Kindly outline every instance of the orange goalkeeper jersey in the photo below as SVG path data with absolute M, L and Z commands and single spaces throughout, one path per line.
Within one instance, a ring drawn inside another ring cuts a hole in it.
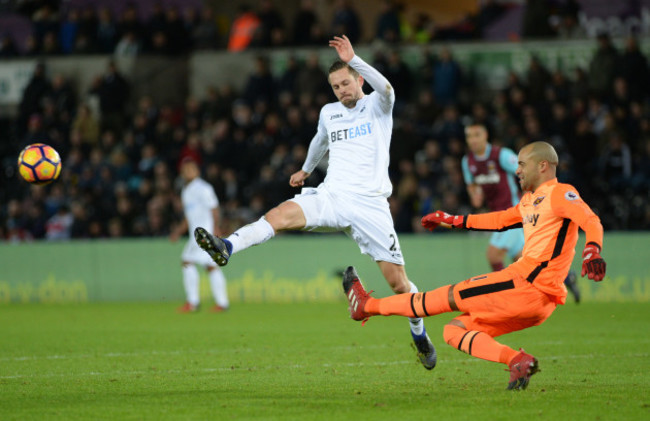
M 535 192 L 526 192 L 516 206 L 502 211 L 466 216 L 464 223 L 465 228 L 475 230 L 501 231 L 513 228 L 523 227 L 525 243 L 521 258 L 508 267 L 514 270 L 540 290 L 553 297 L 556 302 L 564 304 L 567 292 L 563 282 L 569 271 L 575 252 L 578 235 L 578 226 L 586 232 L 586 243 L 594 243 L 602 248 L 603 230 L 600 220 L 580 197 L 574 187 L 568 184 L 558 183 L 557 178 L 541 184 Z

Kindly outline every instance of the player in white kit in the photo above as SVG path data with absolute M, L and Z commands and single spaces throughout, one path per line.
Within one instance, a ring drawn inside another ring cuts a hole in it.
M 330 67 L 328 80 L 339 102 L 324 105 L 321 111 L 317 132 L 310 144 L 305 162 L 301 170 L 291 175 L 290 186 L 300 187 L 329 150 L 329 163 L 326 179 L 316 188 L 303 188 L 301 193 L 272 209 L 257 221 L 241 228 L 227 238 L 220 238 L 200 227 L 195 230 L 196 241 L 221 266 L 226 265 L 231 255 L 271 239 L 278 231 L 291 230 L 322 231 L 342 231 L 354 239 L 361 251 L 374 259 L 394 293 L 418 292 L 417 288 L 407 277 L 397 235 L 395 231 L 387 199 L 392 194 L 392 186 L 388 176 L 389 152 L 393 123 L 392 114 L 395 98 L 393 88 L 386 78 L 356 55 L 346 35 L 330 40 L 329 45 L 336 49 L 340 59 Z M 424 368 L 431 369 L 436 365 L 436 351 L 426 332 L 421 318 L 412 318 L 410 322 L 411 332 Z M 375 91 L 367 96 L 362 90 L 365 80 Z
M 177 241 L 180 236 L 188 231 L 192 232 L 199 226 L 205 227 L 211 231 L 218 232 L 219 222 L 219 202 L 212 186 L 201 178 L 198 164 L 190 159 L 185 159 L 181 164 L 181 176 L 185 183 L 181 193 L 181 197 L 184 211 L 184 219 L 170 234 L 170 241 Z M 212 308 L 212 312 L 221 312 L 227 310 L 229 306 L 225 276 L 215 262 L 199 248 L 196 242 L 190 239 L 185 246 L 182 255 L 182 268 L 184 286 L 186 294 L 186 303 L 177 310 L 184 313 L 197 311 L 200 301 L 199 289 L 200 281 L 197 266 L 204 266 L 207 270 L 212 292 L 216 305 Z

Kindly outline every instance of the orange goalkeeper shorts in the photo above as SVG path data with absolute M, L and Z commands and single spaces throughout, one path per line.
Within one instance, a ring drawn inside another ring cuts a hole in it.
M 547 319 L 556 308 L 556 304 L 552 298 L 535 287 L 522 276 L 513 270 L 507 268 L 503 270 L 474 277 L 454 285 L 453 294 L 458 309 L 464 313 L 456 318 L 463 323 L 468 330 L 476 330 L 484 332 L 494 337 L 540 324 Z

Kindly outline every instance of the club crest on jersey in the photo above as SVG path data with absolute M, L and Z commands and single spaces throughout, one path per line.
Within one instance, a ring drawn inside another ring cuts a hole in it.
M 541 197 L 537 197 L 533 203 L 534 206 L 536 206 L 538 205 L 544 200 L 545 196 L 539 196 Z
M 342 118 L 343 116 L 344 115 L 340 113 L 338 114 L 334 114 L 330 116 L 330 120 L 333 120 L 338 118 Z
M 566 200 L 573 201 L 579 199 L 579 197 L 576 192 L 571 191 L 567 191 L 565 194 L 565 198 Z

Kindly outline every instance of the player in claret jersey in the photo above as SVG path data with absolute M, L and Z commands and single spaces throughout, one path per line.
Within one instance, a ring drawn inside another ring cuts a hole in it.
M 393 123 L 392 112 L 395 100 L 395 93 L 389 81 L 375 69 L 356 56 L 346 35 L 332 39 L 329 43 L 337 52 L 340 59 L 330 66 L 328 80 L 339 102 L 326 104 L 321 110 L 317 132 L 310 144 L 305 162 L 301 170 L 291 175 L 290 186 L 301 187 L 322 158 L 329 151 L 327 177 L 317 188 L 303 188 L 301 193 L 272 209 L 257 221 L 239 229 L 227 238 L 218 238 L 199 226 L 195 231 L 196 242 L 221 266 L 225 265 L 233 254 L 269 240 L 279 231 L 292 230 L 321 231 L 343 231 L 355 240 L 361 251 L 376 261 L 385 279 L 395 293 L 418 292 L 417 287 L 408 279 L 387 199 L 391 195 L 392 187 L 388 174 L 389 152 Z M 411 334 L 424 368 L 431 369 L 436 365 L 436 351 L 427 334 L 420 316 L 410 318 Z M 375 91 L 365 96 L 362 87 L 366 80 Z
M 583 253 L 582 275 L 599 282 L 605 277 L 606 265 L 600 254 L 603 242 L 603 229 L 599 219 L 571 185 L 558 183 L 556 176 L 558 161 L 557 153 L 551 145 L 545 142 L 534 142 L 522 148 L 518 156 L 517 175 L 524 194 L 517 205 L 501 211 L 466 216 L 450 215 L 439 210 L 422 218 L 422 225 L 431 230 L 439 226 L 477 230 L 497 231 L 523 227 L 525 242 L 521 258 L 502 270 L 478 276 L 428 292 L 404 294 L 378 299 L 370 297 L 363 287 L 353 267 L 349 267 L 344 274 L 343 288 L 350 301 L 349 311 L 354 320 L 364 320 L 373 315 L 400 315 L 410 317 L 430 316 L 455 311 L 463 312 L 445 326 L 443 336 L 448 344 L 470 355 L 487 360 L 507 364 L 510 371 L 509 389 L 526 388 L 530 378 L 538 369 L 538 360 L 522 350 L 517 351 L 496 341 L 494 337 L 541 324 L 549 317 L 558 304 L 565 304 L 567 292 L 563 282 L 569 271 L 578 237 L 578 227 L 586 232 L 586 243 Z

